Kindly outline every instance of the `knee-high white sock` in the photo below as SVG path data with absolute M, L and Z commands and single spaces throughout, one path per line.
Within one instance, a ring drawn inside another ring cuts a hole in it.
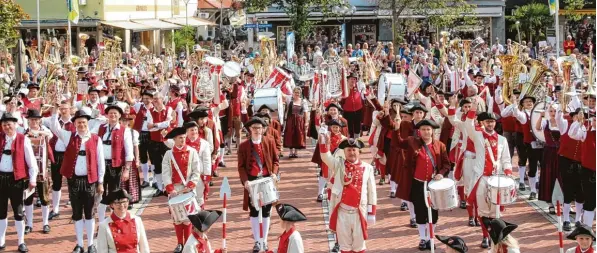
M 575 218 L 575 222 L 579 222 L 583 216 L 583 203 L 576 203 L 575 206 L 576 214 Z
M 526 167 L 524 166 L 519 166 L 519 183 L 523 183 L 524 185 L 524 180 L 526 173 L 525 175 L 526 169 Z
M 42 221 L 44 226 L 47 225 L 49 225 L 49 219 L 48 221 L 50 209 L 48 206 L 42 206 Z
M 318 195 L 324 194 L 325 186 L 326 182 L 325 178 L 324 178 L 320 176 L 319 178 L 318 176 Z
M 52 194 L 52 205 L 54 213 L 59 213 L 61 195 L 61 191 L 53 191 Z
M 98 222 L 100 223 L 104 221 L 105 220 L 106 208 L 107 206 L 103 204 L 100 203 L 97 208 L 98 214 Z
M 22 221 L 15 221 L 15 225 L 17 233 L 18 241 L 18 245 L 23 244 L 24 242 L 24 221 L 20 220 Z
M 255 242 L 259 241 L 259 221 L 258 217 L 250 217 L 251 227 L 253 235 L 254 240 Z
M 394 181 L 390 181 L 390 192 L 395 193 L 397 189 L 397 185 Z
M 26 205 L 25 208 L 25 213 L 27 222 L 27 226 L 32 227 L 33 225 L 33 205 Z
M 595 211 L 590 211 L 584 210 L 583 217 L 583 223 L 588 226 L 592 226 L 593 225 L 593 221 L 595 216 Z M 578 213 L 577 214 L 578 216 Z
M 163 191 L 163 186 L 162 175 L 160 174 L 155 174 L 154 178 L 156 179 L 157 184 L 157 188 L 161 191 Z
M 219 148 L 219 155 L 220 161 L 224 163 L 224 160 L 225 148 Z
M 85 220 L 85 228 L 87 236 L 88 242 L 88 247 L 93 245 L 94 243 L 95 224 L 95 219 L 91 219 L 89 220 Z
M 75 221 L 75 232 L 77 241 L 77 245 L 81 247 L 84 247 L 84 244 L 83 239 L 85 223 L 84 220 L 77 220 L 79 221 Z
M 407 206 L 410 214 L 410 218 L 413 219 L 415 219 L 416 215 L 415 216 L 414 206 L 412 202 L 408 201 L 407 202 Z
M 427 240 L 426 229 L 427 231 L 427 224 L 417 224 L 417 226 L 419 234 L 420 240 Z
M 149 168 L 147 163 L 143 163 L 145 164 L 141 164 L 142 171 L 143 175 L 143 178 L 144 182 L 148 182 L 148 183 L 150 182 L 149 177 Z
M 3 219 L 1 220 L 0 221 L 0 245 L 5 245 L 5 236 L 7 228 L 7 223 L 8 225 L 7 219 Z
M 269 235 L 270 221 L 270 217 L 267 217 L 262 219 L 263 225 L 264 238 L 264 242 L 267 243 L 268 233 Z
M 569 204 L 564 203 L 563 206 L 563 215 L 564 221 L 568 221 L 569 223 L 570 219 L 570 216 L 571 204 L 567 203 Z
M 529 182 L 531 190 L 531 192 L 536 193 L 537 193 L 536 185 L 537 181 L 537 177 L 528 177 Z

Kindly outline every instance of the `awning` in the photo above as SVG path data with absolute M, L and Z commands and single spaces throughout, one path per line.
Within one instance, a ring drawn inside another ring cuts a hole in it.
M 163 21 L 183 26 L 187 25 L 195 27 L 202 26 L 213 26 L 217 25 L 214 22 L 200 18 L 190 17 L 179 17 L 177 18 L 168 18 L 160 19 Z
M 60 28 L 69 26 L 66 19 L 58 19 L 52 20 L 48 20 L 40 20 L 40 28 Z M 71 24 L 72 27 L 97 27 L 99 19 L 80 19 L 77 25 L 72 23 Z M 23 28 L 37 28 L 37 20 L 21 20 L 20 24 L 16 27 Z
M 166 30 L 170 30 L 182 28 L 180 26 L 172 23 L 166 22 L 156 19 L 144 19 L 142 20 L 131 20 L 132 22 L 147 26 L 152 27 L 155 29 Z
M 111 26 L 128 30 L 136 31 L 140 31 L 155 30 L 155 28 L 137 23 L 132 22 L 128 21 L 101 21 L 100 23 L 110 26 Z

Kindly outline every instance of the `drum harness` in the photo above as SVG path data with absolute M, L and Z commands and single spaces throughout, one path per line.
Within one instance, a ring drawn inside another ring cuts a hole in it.
M 186 178 L 183 175 L 179 168 L 179 167 L 174 158 L 174 154 L 172 152 L 171 155 L 170 160 L 174 167 L 176 171 L 180 177 L 183 184 L 184 185 L 186 186 L 187 184 Z M 193 192 L 195 195 L 194 189 L 189 192 Z
M 492 163 L 492 165 L 494 169 L 494 173 L 499 176 L 499 174 L 499 173 L 497 170 L 497 163 L 492 150 L 491 147 L 491 145 L 488 139 L 485 139 L 485 143 L 486 149 L 489 154 L 490 159 Z M 491 203 L 491 199 L 490 201 L 491 195 L 491 187 L 487 182 L 486 186 L 487 190 L 485 191 L 489 194 L 486 194 L 486 198 L 485 199 L 486 203 Z M 483 178 L 483 175 L 480 177 L 484 179 L 483 180 L 487 181 L 487 179 Z M 500 187 L 500 185 L 499 181 L 498 182 L 498 187 Z M 499 180 L 499 178 L 498 176 L 498 180 Z

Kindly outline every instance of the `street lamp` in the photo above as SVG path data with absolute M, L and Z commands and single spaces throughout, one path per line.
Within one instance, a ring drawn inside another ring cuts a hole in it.
M 186 26 L 188 26 L 188 5 L 190 1 L 191 0 L 183 0 L 185 4 L 185 12 L 186 22 Z
M 337 16 L 342 16 L 342 31 L 344 35 L 345 33 L 346 25 L 346 17 L 354 15 L 355 12 L 356 14 L 357 9 L 356 7 L 346 2 L 346 3 L 343 4 L 338 6 L 334 6 L 332 9 L 332 13 L 336 15 Z M 343 38 L 342 44 L 343 43 L 344 47 L 346 43 Z
M 520 29 L 520 21 L 517 21 L 515 22 L 518 36 L 519 44 L 521 43 L 521 38 L 520 31 L 519 27 Z

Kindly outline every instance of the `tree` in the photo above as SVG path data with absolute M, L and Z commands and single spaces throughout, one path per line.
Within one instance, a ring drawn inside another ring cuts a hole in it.
M 339 5 L 344 1 L 340 0 L 248 0 L 244 2 L 250 12 L 257 12 L 266 9 L 271 6 L 276 6 L 280 9 L 283 9 L 290 19 L 291 30 L 295 32 L 296 41 L 295 46 L 295 52 L 303 52 L 302 44 L 312 30 L 314 25 L 320 21 L 310 20 L 308 19 L 312 11 L 321 12 L 324 18 L 332 16 L 331 10 L 333 6 Z
M 577 10 L 583 9 L 585 4 L 585 0 L 562 0 L 561 2 L 564 16 L 566 16 L 568 20 L 575 21 L 579 21 L 582 19 L 582 15 L 575 12 Z
M 520 33 L 521 39 L 532 41 L 539 41 L 545 37 L 544 31 L 548 28 L 553 26 L 554 19 L 552 15 L 550 15 L 549 7 L 547 4 L 539 3 L 531 3 L 519 7 L 515 9 L 512 16 L 508 16 L 507 19 L 515 22 L 519 20 L 519 24 L 511 27 L 510 30 L 520 29 Z
M 4 50 L 10 48 L 15 47 L 17 41 L 20 36 L 17 28 L 20 23 L 22 19 L 28 19 L 29 15 L 23 11 L 20 5 L 13 0 L 0 0 L 0 34 L 3 34 L 0 37 L 0 49 Z
M 195 28 L 191 26 L 183 26 L 180 30 L 176 30 L 174 33 L 174 41 L 175 47 L 177 52 L 183 51 L 184 52 L 187 48 L 192 49 L 192 48 L 195 44 L 195 39 L 194 41 L 195 33 Z M 168 41 L 170 41 L 169 38 Z

